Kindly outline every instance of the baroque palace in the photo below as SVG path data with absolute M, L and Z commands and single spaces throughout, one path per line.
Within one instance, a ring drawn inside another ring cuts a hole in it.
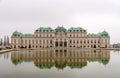
M 59 26 L 55 29 L 50 28 L 52 27 L 41 27 L 35 30 L 34 34 L 24 34 L 20 32 L 17 31 L 13 32 L 13 33 L 11 37 L 12 48 L 29 48 L 33 49 L 46 48 L 53 48 L 62 47 L 67 48 L 71 47 L 80 48 L 109 48 L 110 46 L 110 38 L 109 34 L 105 30 L 102 32 L 100 32 L 96 34 L 89 34 L 88 35 L 87 30 L 86 30 L 80 27 L 72 27 L 68 29 L 67 29 L 62 26 Z

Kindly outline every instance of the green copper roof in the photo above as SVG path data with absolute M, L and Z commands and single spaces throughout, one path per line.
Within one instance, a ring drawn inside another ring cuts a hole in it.
M 23 37 L 32 37 L 34 35 L 30 34 L 24 34 L 20 32 L 16 31 L 15 32 L 14 31 L 12 35 L 14 36 Z
M 108 32 L 104 31 L 103 32 L 99 32 L 98 34 L 91 33 L 93 34 L 88 34 L 88 37 L 104 37 L 105 35 L 105 37 L 109 36 Z
M 22 36 L 24 35 L 20 32 L 17 31 L 13 32 L 13 36 Z
M 37 31 L 44 31 L 42 32 L 47 31 L 47 32 L 50 31 L 54 30 L 50 27 L 41 27 L 36 30 Z
M 34 35 L 30 34 L 25 34 L 22 36 L 27 37 L 32 37 Z
M 101 36 L 109 36 L 108 32 L 107 32 L 104 30 L 101 34 Z
M 93 34 L 88 34 L 88 37 L 100 37 L 102 35 L 91 33 Z
M 57 32 L 66 32 L 66 30 L 63 26 L 61 27 L 58 26 L 55 30 Z
M 67 30 L 69 31 L 77 31 L 82 32 L 86 32 L 86 30 L 80 27 L 72 27 Z

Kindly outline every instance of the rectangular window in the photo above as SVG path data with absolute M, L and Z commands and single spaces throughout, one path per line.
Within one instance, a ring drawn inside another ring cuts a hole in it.
M 33 45 L 34 44 L 34 40 L 32 40 Z
M 25 44 L 27 44 L 27 40 L 25 40 Z
M 16 43 L 16 39 L 14 39 L 14 43 Z
M 98 43 L 100 43 L 100 40 L 98 40 Z
M 50 34 L 50 37 L 52 37 L 52 34 Z
M 47 45 L 49 43 L 48 39 L 47 41 Z
M 52 40 L 50 40 L 51 45 L 52 44 Z
M 38 40 L 36 40 L 36 44 L 38 44 Z
M 40 45 L 41 44 L 41 40 L 39 40 Z
M 45 40 L 43 40 L 43 45 L 45 42 Z
M 72 40 L 70 40 L 70 45 L 72 42 Z
M 29 45 L 31 42 L 31 40 L 29 40 Z
M 108 43 L 108 41 L 109 40 L 105 39 L 105 43 Z

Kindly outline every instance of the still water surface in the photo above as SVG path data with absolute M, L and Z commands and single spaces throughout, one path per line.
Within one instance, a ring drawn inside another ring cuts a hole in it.
M 29 50 L 13 51 L 8 53 L 0 54 L 0 78 L 120 78 L 120 52 L 118 51 L 99 50 L 80 50 L 74 49 L 76 50 L 62 49 L 53 49 L 55 50 L 49 49 L 43 50 Z

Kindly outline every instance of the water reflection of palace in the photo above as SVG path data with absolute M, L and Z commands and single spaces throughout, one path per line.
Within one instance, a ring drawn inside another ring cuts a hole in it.
M 81 68 L 87 65 L 88 62 L 96 62 L 96 61 L 105 65 L 108 64 L 110 57 L 110 52 L 107 50 L 88 50 L 80 49 L 82 50 L 78 49 L 80 50 L 74 49 L 76 50 L 64 49 L 45 49 L 47 50 L 43 49 L 45 50 L 30 50 L 32 51 L 28 50 L 16 51 L 11 53 L 11 58 L 12 62 L 16 65 L 22 63 L 22 62 L 26 62 L 33 61 L 35 65 L 36 66 L 42 69 L 44 68 L 48 68 L 48 69 L 54 66 L 57 68 L 62 69 L 66 67 L 67 66 L 69 66 L 71 68 Z

